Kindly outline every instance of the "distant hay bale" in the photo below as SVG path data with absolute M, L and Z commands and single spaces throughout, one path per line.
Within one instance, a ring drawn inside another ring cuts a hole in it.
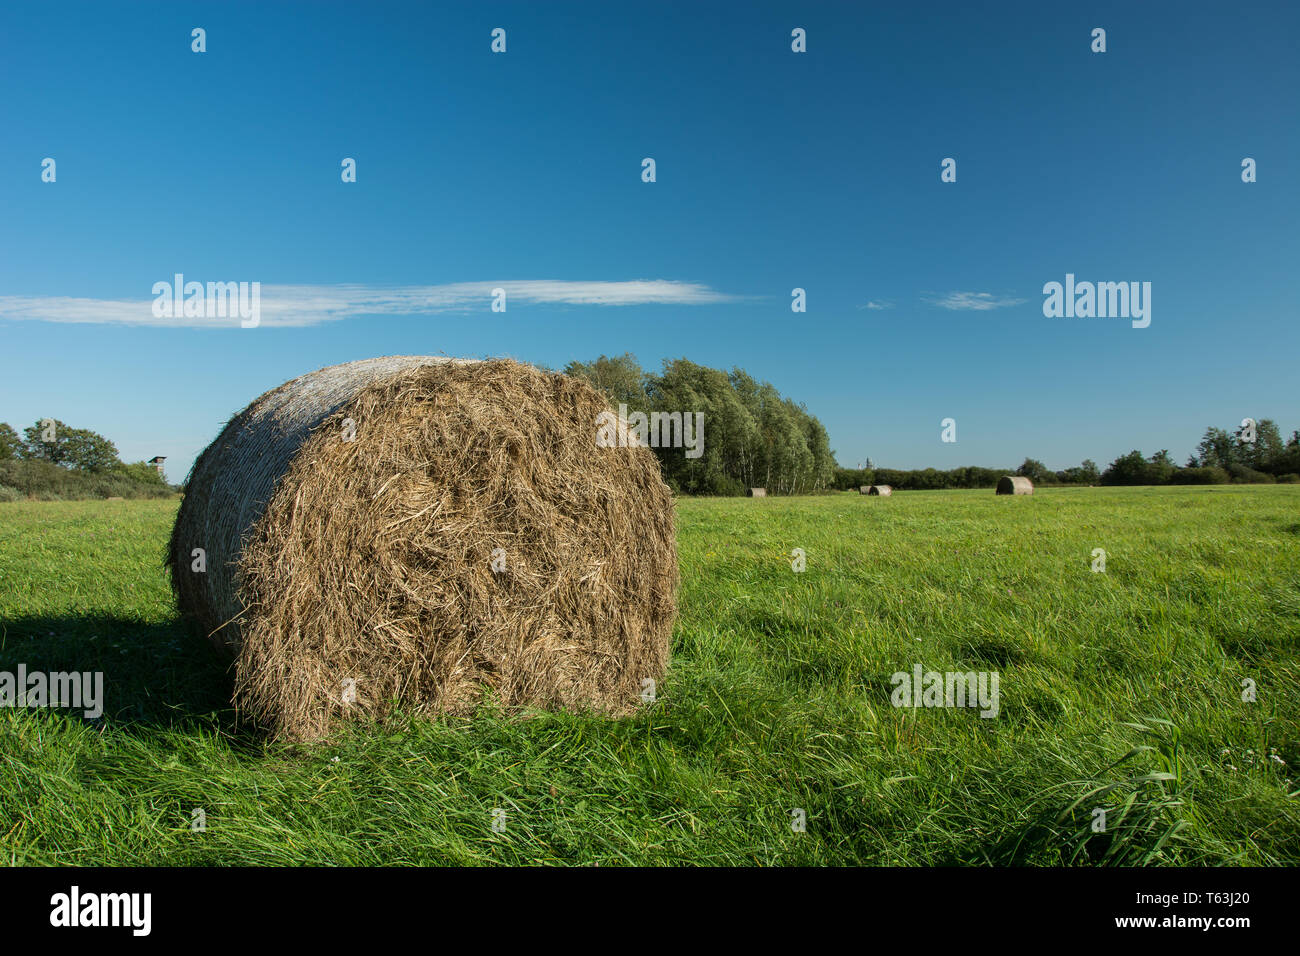
M 765 488 L 750 488 L 748 492 L 748 496 L 756 498 L 761 497 L 766 497 L 767 493 Z
M 673 501 L 652 451 L 644 446 L 597 448 L 597 416 L 609 409 L 605 400 L 583 381 L 512 362 L 390 356 L 321 369 L 269 391 L 232 419 L 194 465 L 171 537 L 168 560 L 179 606 L 217 646 L 235 655 L 235 704 L 283 739 L 312 739 L 327 733 L 339 718 L 382 717 L 394 703 L 413 713 L 467 713 L 488 696 L 504 707 L 574 708 L 623 715 L 640 705 L 645 680 L 661 681 L 668 660 L 678 581 Z M 205 551 L 206 571 L 198 572 L 195 548 Z
M 997 484 L 996 495 L 1031 495 L 1033 491 L 1033 484 L 1027 477 L 1019 476 L 1002 476 Z
M 873 485 L 869 487 L 868 494 L 874 496 L 888 496 L 892 495 L 892 486 L 886 485 Z

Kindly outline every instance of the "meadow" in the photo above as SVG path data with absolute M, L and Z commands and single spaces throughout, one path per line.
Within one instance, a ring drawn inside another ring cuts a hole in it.
M 678 500 L 682 587 L 672 666 L 652 705 L 622 722 L 585 714 L 505 714 L 486 708 L 470 719 L 398 717 L 308 746 L 272 744 L 230 710 L 227 666 L 179 623 L 162 563 L 176 500 L 0 503 L 0 671 L 103 671 L 106 713 L 96 721 L 66 711 L 0 708 L 0 860 L 13 865 L 474 865 L 478 864 L 941 865 L 1297 865 L 1300 849 L 1300 486 L 1041 488 L 1031 497 L 996 497 L 989 491 L 909 492 L 882 499 L 846 493 L 794 498 Z M 968 708 L 902 708 L 891 705 L 891 674 L 924 670 L 997 672 L 1001 699 L 996 718 Z M 1105 549 L 1105 571 L 1093 571 L 1096 548 Z M 805 570 L 793 570 L 793 549 L 803 550 Z

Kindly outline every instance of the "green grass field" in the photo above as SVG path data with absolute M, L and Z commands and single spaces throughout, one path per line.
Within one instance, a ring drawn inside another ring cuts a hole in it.
M 469 720 L 396 719 L 304 748 L 268 744 L 235 719 L 224 665 L 178 624 L 161 561 L 175 501 L 0 504 L 0 670 L 104 671 L 106 716 L 95 722 L 57 710 L 0 710 L 0 858 L 14 864 L 901 864 L 1300 864 L 1300 487 L 1233 487 L 1039 490 L 1032 498 L 998 498 L 990 492 L 900 493 L 886 500 L 850 494 L 793 499 L 684 499 L 678 504 L 682 589 L 672 668 L 653 705 L 625 722 L 575 714 L 512 716 L 484 712 Z M 1000 712 L 891 707 L 891 673 L 924 669 L 998 672 Z M 1105 573 L 1091 571 L 1094 548 L 1107 551 Z M 806 571 L 792 571 L 793 548 L 806 552 Z M 1092 831 L 1097 807 L 1107 811 L 1105 832 Z M 1258 699 L 1243 701 L 1243 679 L 1253 680 Z M 796 808 L 806 813 L 806 833 L 792 827 Z M 192 830 L 195 809 L 205 811 L 206 830 Z M 504 831 L 493 832 L 493 810 L 504 811 Z

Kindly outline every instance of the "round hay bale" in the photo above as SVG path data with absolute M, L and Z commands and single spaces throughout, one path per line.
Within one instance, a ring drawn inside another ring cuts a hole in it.
M 750 488 L 748 491 L 748 496 L 755 498 L 768 496 L 765 488 Z
M 867 494 L 874 496 L 888 496 L 892 495 L 892 486 L 886 485 L 871 485 Z
M 488 695 L 505 707 L 591 709 L 618 716 L 638 707 L 645 680 L 661 681 L 668 660 L 678 581 L 672 499 L 653 453 L 645 446 L 597 447 L 597 418 L 609 405 L 585 382 L 505 360 L 477 361 L 391 356 L 320 369 L 266 393 L 231 420 L 191 469 L 167 557 L 179 606 L 217 646 L 235 655 L 235 704 L 283 739 L 321 737 L 339 718 L 382 717 L 394 703 L 412 712 L 467 713 Z
M 1027 477 L 1017 476 L 1004 476 L 999 479 L 996 490 L 997 495 L 1030 495 L 1034 492 L 1032 482 Z
M 859 493 L 862 495 L 866 495 L 870 494 L 870 486 L 864 485 L 859 487 Z

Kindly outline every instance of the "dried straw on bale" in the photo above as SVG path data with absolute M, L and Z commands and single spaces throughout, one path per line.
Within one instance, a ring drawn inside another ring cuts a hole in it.
M 235 704 L 285 739 L 316 739 L 341 718 L 381 717 L 394 702 L 414 712 L 468 713 L 488 694 L 505 707 L 587 708 L 618 716 L 638 706 L 645 678 L 660 681 L 667 663 L 678 581 L 672 500 L 652 452 L 644 446 L 597 448 L 597 418 L 609 405 L 586 383 L 512 362 L 392 356 L 322 369 L 267 392 L 234 418 L 195 463 L 172 535 L 168 560 L 179 605 L 217 645 L 235 654 Z M 192 571 L 195 548 L 206 550 L 206 573 Z
M 755 498 L 762 497 L 766 497 L 767 493 L 765 488 L 749 488 L 748 495 Z
M 859 487 L 859 493 L 862 495 L 869 495 L 871 486 L 864 485 Z
M 999 481 L 996 488 L 996 495 L 1030 495 L 1034 492 L 1032 482 L 1027 477 L 1017 476 L 1003 476 Z
M 892 486 L 886 485 L 871 485 L 867 494 L 875 496 L 888 496 L 892 495 Z

